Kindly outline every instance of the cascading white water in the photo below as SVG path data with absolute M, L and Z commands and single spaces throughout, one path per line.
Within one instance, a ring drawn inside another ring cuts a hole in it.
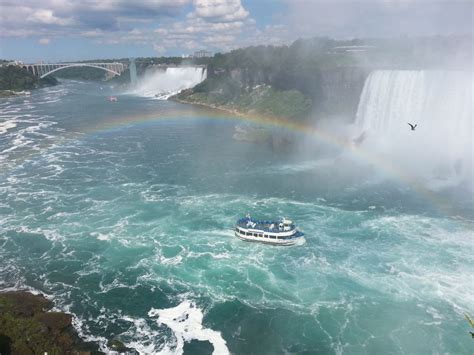
M 378 70 L 371 73 L 367 79 L 360 100 L 356 120 L 356 125 L 363 140 L 362 144 L 367 148 L 386 155 L 387 159 L 391 159 L 414 175 L 447 176 L 472 174 L 473 156 L 473 126 L 472 73 L 457 71 L 402 71 Z M 408 122 L 418 125 L 415 131 L 410 130 Z
M 139 78 L 136 86 L 132 92 L 138 95 L 148 97 L 152 97 L 160 99 L 166 99 L 170 96 L 175 94 L 184 89 L 190 88 L 196 85 L 206 79 L 207 73 L 205 67 L 190 67 L 169 67 L 164 70 L 152 68 L 146 71 L 144 75 Z

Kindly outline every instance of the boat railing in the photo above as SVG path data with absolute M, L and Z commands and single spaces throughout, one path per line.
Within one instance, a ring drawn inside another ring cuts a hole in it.
M 291 231 L 296 229 L 296 226 L 293 224 L 284 226 L 289 228 L 290 229 L 278 228 L 279 222 L 271 221 L 260 221 L 254 220 L 247 218 L 243 218 L 239 220 L 238 220 L 237 224 L 239 227 L 248 229 L 249 228 L 248 224 L 249 222 L 254 223 L 256 224 L 250 228 L 252 229 L 256 229 L 261 230 L 267 232 L 286 232 Z M 273 224 L 276 226 L 274 228 L 270 228 L 264 226 L 266 225 L 270 225 Z

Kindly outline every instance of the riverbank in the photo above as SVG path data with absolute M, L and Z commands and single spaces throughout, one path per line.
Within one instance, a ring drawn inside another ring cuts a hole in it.
M 211 103 L 196 101 L 191 100 L 180 97 L 179 94 L 167 98 L 169 99 L 167 100 L 173 101 L 184 104 L 188 104 L 196 106 L 203 108 L 206 108 L 225 112 L 236 116 L 243 117 L 246 115 L 246 112 L 240 111 L 234 108 L 231 108 L 224 105 L 211 104 Z
M 40 354 L 44 353 L 59 354 L 103 354 L 97 344 L 83 341 L 72 326 L 73 315 L 67 313 L 52 311 L 53 303 L 42 295 L 24 291 L 8 291 L 0 294 L 0 354 Z M 133 349 L 126 348 L 119 341 L 115 340 L 109 343 L 109 347 L 113 350 L 121 352 L 134 353 Z

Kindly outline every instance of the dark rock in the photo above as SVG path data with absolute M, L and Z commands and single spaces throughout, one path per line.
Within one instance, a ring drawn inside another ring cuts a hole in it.
M 12 314 L 19 317 L 30 317 L 37 313 L 44 312 L 52 307 L 52 303 L 43 296 L 41 295 L 35 295 L 31 293 L 22 291 L 13 291 L 0 294 L 1 295 L 0 306 L 0 311 L 3 311 L 2 307 L 7 307 Z
M 120 352 L 122 352 L 126 350 L 127 349 L 125 345 L 120 341 L 116 339 L 109 341 L 107 345 L 108 345 L 108 347 L 115 351 Z
M 116 352 L 121 353 L 127 354 L 131 355 L 138 354 L 134 349 L 126 347 L 122 342 L 116 339 L 112 339 L 114 340 L 109 341 L 107 345 L 110 349 Z
M 193 340 L 189 342 L 185 342 L 183 350 L 184 355 L 208 355 L 212 354 L 214 349 L 213 345 L 209 342 L 207 341 L 203 341 Z
M 59 312 L 47 312 L 49 313 L 44 313 L 37 316 L 38 321 L 46 326 L 51 330 L 57 329 L 58 330 L 62 330 L 72 325 L 72 315 Z
M 41 354 L 47 352 L 53 354 L 100 354 L 97 344 L 87 343 L 80 339 L 72 326 L 72 315 L 60 312 L 47 312 L 52 306 L 51 302 L 41 295 L 34 295 L 26 291 L 16 291 L 12 292 L 0 293 L 0 354 Z
M 0 334 L 0 354 L 5 355 L 10 355 L 11 353 L 11 339 L 8 337 L 4 335 Z

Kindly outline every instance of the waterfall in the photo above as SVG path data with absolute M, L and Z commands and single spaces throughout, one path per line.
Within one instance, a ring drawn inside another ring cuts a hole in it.
M 132 86 L 135 86 L 137 82 L 137 75 L 135 59 L 132 58 L 130 61 L 129 71 L 130 73 L 130 81 Z
M 206 67 L 197 67 L 189 66 L 187 67 L 167 67 L 166 69 L 158 68 L 149 68 L 144 75 L 139 78 L 134 93 L 141 96 L 162 99 L 166 99 L 184 89 L 191 88 L 206 79 L 207 76 Z
M 366 148 L 385 154 L 387 159 L 391 159 L 403 165 L 412 172 L 434 172 L 436 176 L 447 175 L 448 170 L 457 174 L 463 169 L 463 174 L 472 171 L 473 159 L 473 121 L 472 72 L 440 71 L 402 71 L 378 70 L 371 73 L 367 79 L 360 99 L 356 119 L 356 123 L 362 143 Z M 411 131 L 408 122 L 418 125 L 415 131 Z

